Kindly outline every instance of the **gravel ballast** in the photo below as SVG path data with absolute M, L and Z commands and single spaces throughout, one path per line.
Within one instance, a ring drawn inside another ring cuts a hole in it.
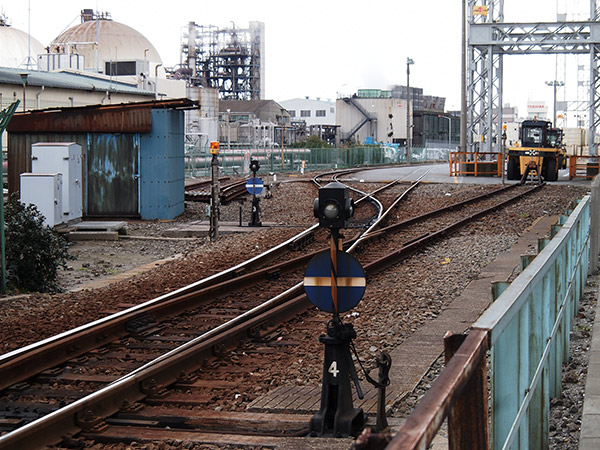
M 175 224 L 206 219 L 204 204 L 187 204 L 185 215 L 171 222 L 128 222 L 129 238 L 113 242 L 79 242 L 72 245 L 71 252 L 77 259 L 69 263 L 71 268 L 61 274 L 60 283 L 66 289 L 80 290 L 53 295 L 35 294 L 0 300 L 0 322 L 3 328 L 2 352 L 6 352 L 100 317 L 124 304 L 136 304 L 193 282 L 257 254 L 313 223 L 312 200 L 318 192 L 309 182 L 280 183 L 272 189 L 273 197 L 261 201 L 263 222 L 274 222 L 277 227 L 260 229 L 244 235 L 224 235 L 214 244 L 204 238 L 179 240 L 150 238 L 161 237 L 164 231 Z M 483 267 L 511 246 L 527 226 L 540 216 L 563 214 L 569 201 L 584 195 L 585 189 L 561 185 L 545 187 L 543 193 L 531 197 L 523 208 L 514 206 L 494 214 L 489 226 L 474 224 L 446 240 L 401 264 L 394 272 L 377 275 L 378 279 L 369 281 L 377 290 L 368 290 L 365 299 L 357 309 L 353 322 L 357 329 L 367 330 L 356 343 L 360 354 L 367 355 L 394 348 L 425 321 L 437 315 L 451 299 L 458 295 Z M 552 402 L 550 434 L 551 448 L 574 448 L 578 439 L 587 363 L 585 353 L 588 348 L 597 293 L 596 278 L 590 277 L 571 340 L 572 350 L 563 378 L 563 394 Z M 472 185 L 426 185 L 414 196 L 409 198 L 403 214 L 416 214 L 427 198 L 451 197 L 465 189 L 478 189 Z M 98 289 L 81 289 L 89 281 L 104 279 L 147 263 L 177 255 L 175 259 L 133 278 Z M 413 395 L 395 410 L 394 415 L 404 417 L 435 377 L 435 369 Z M 306 375 L 307 365 L 322 365 L 320 353 L 296 369 L 289 367 L 285 376 L 307 382 L 314 377 Z M 368 301 L 369 297 L 403 298 L 411 308 L 393 309 L 384 312 L 379 304 Z M 222 207 L 222 221 L 238 221 L 239 208 L 237 204 Z M 244 216 L 250 218 L 249 201 L 242 205 Z

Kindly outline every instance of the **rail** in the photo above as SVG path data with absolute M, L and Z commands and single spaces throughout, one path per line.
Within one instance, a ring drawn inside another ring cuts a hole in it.
M 449 152 L 450 176 L 502 176 L 503 164 L 502 154 L 495 152 Z
M 0 448 L 24 448 L 24 441 L 31 448 L 46 445 L 66 433 L 73 433 L 82 427 L 92 427 L 120 408 L 125 400 L 131 404 L 147 394 L 155 395 L 163 388 L 171 384 L 183 374 L 192 372 L 217 347 L 264 323 L 277 323 L 280 318 L 289 318 L 304 310 L 310 305 L 306 299 L 301 282 L 243 315 L 202 335 L 195 340 L 175 350 L 171 350 L 167 356 L 160 356 L 129 375 L 113 382 L 110 386 L 93 393 L 49 414 L 26 424 L 11 432 L 0 437 Z M 463 226 L 471 223 L 477 218 L 515 201 L 518 196 L 514 196 L 478 212 L 472 215 L 470 211 L 458 221 L 448 225 L 445 221 L 437 231 L 428 233 L 416 239 L 412 238 L 389 253 L 364 265 L 365 274 L 369 276 L 396 262 L 401 260 L 423 246 L 445 236 Z M 22 352 L 11 355 L 8 361 L 19 358 L 20 362 L 28 356 Z M 521 196 L 541 188 L 537 185 L 520 194 Z M 496 191 L 498 193 L 514 189 L 516 186 L 507 186 Z M 242 279 L 243 275 L 236 278 L 237 284 L 248 285 Z M 448 212 L 456 209 L 457 203 L 443 209 Z M 78 347 L 85 345 L 80 338 L 75 341 Z M 377 241 L 377 232 L 372 232 L 369 237 Z M 382 235 L 389 235 L 390 228 L 381 230 Z M 151 315 L 157 317 L 165 316 L 155 310 Z M 460 204 L 469 204 L 474 200 L 469 198 Z M 42 353 L 41 346 L 35 346 L 36 353 Z M 431 211 L 432 216 L 443 210 Z M 487 197 L 489 193 L 481 195 L 479 199 Z M 153 307 L 162 308 L 153 301 Z M 6 376 L 2 376 L 2 382 L 6 382 Z M 415 223 L 410 218 L 406 223 Z M 191 299 L 197 306 L 197 299 Z M 39 367 L 39 363 L 29 365 Z M 134 307 L 138 313 L 140 307 Z M 267 306 L 274 306 L 273 311 Z M 68 355 L 71 360 L 75 355 Z M 397 206 L 392 204 L 390 209 Z
M 396 450 L 424 448 L 429 445 L 447 416 L 449 448 L 490 448 L 498 449 L 519 448 L 548 448 L 549 399 L 560 395 L 561 365 L 568 358 L 569 334 L 588 273 L 589 246 L 590 240 L 590 196 L 586 196 L 567 219 L 562 217 L 553 239 L 540 241 L 541 252 L 532 260 L 523 257 L 524 271 L 509 285 L 497 286 L 497 292 L 503 290 L 495 301 L 472 327 L 468 336 L 450 335 L 445 337 L 447 366 L 386 448 Z M 489 430 L 488 407 L 487 363 L 486 352 L 491 348 L 491 434 Z
M 569 179 L 579 178 L 592 179 L 599 173 L 599 156 L 569 155 Z

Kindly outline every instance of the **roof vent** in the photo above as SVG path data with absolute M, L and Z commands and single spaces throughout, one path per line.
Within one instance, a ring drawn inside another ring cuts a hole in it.
M 81 11 L 81 23 L 89 22 L 96 20 L 111 20 L 111 15 L 107 12 L 96 12 L 92 9 L 85 9 Z
M 94 20 L 94 14 L 93 9 L 85 9 L 81 11 L 81 19 L 82 23 L 87 22 Z

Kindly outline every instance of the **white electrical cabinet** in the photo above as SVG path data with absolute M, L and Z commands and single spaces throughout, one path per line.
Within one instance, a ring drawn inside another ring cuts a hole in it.
M 50 174 L 28 173 L 22 173 L 20 176 L 20 201 L 25 204 L 34 204 L 45 219 L 44 224 L 51 227 L 65 222 L 62 205 L 62 189 L 63 185 L 62 180 L 62 175 L 59 173 Z
M 69 143 L 37 143 L 32 145 L 31 157 L 32 159 L 32 173 L 49 174 L 58 173 L 62 174 L 63 187 L 62 188 L 62 213 L 64 222 L 69 222 L 81 218 L 83 210 L 82 179 L 82 150 L 80 145 L 76 143 L 71 142 Z

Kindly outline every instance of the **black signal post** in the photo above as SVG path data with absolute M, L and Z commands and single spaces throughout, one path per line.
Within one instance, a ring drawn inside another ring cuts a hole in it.
M 262 190 L 262 184 L 259 189 L 256 185 L 256 180 L 261 180 L 256 177 L 256 174 L 260 168 L 259 161 L 253 159 L 250 163 L 250 169 L 253 175 L 252 178 L 253 181 L 251 190 L 253 195 L 252 202 L 252 207 L 251 220 L 248 226 L 254 227 L 258 227 L 262 226 L 260 219 L 260 198 L 255 195 Z
M 366 417 L 362 409 L 353 407 L 351 384 L 353 380 L 359 399 L 364 397 L 358 380 L 358 376 L 350 352 L 350 345 L 356 334 L 352 324 L 345 324 L 341 322 L 339 313 L 355 304 L 346 302 L 344 298 L 338 298 L 338 270 L 345 270 L 350 255 L 342 252 L 342 237 L 340 230 L 348 226 L 348 222 L 354 211 L 354 205 L 349 196 L 349 189 L 340 183 L 334 182 L 318 190 L 320 195 L 314 202 L 314 214 L 319 220 L 320 225 L 329 229 L 331 233 L 330 258 L 330 268 L 320 263 L 321 259 L 310 263 L 305 278 L 305 288 L 310 299 L 316 306 L 333 314 L 333 318 L 327 323 L 327 334 L 321 335 L 319 339 L 325 346 L 323 377 L 320 410 L 310 419 L 310 435 L 315 436 L 327 436 L 344 437 L 358 433 L 365 424 Z M 312 264 L 330 272 L 330 294 L 326 290 L 328 283 L 324 282 L 324 277 L 308 276 Z M 324 306 L 321 302 L 323 298 L 327 299 Z M 360 267 L 362 274 L 364 283 L 364 273 Z

